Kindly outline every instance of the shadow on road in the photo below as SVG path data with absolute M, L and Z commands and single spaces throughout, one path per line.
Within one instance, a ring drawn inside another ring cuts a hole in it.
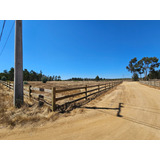
M 123 117 L 121 114 L 120 116 L 121 108 L 125 106 L 122 106 L 123 103 L 119 103 L 119 106 L 117 114 L 118 117 Z
M 117 110 L 117 117 L 121 117 L 126 120 L 131 122 L 139 124 L 145 126 L 159 130 L 160 130 L 160 126 L 159 126 L 152 124 L 141 121 L 138 120 L 130 117 L 120 115 L 121 111 L 121 108 L 125 107 L 121 105 L 123 105 L 123 103 L 119 103 L 119 107 L 118 108 L 114 108 L 102 107 L 88 107 L 82 106 L 84 107 L 77 107 L 80 108 L 91 109 L 106 110 Z M 109 114 L 113 116 L 114 116 L 116 115 L 110 112 L 103 112 L 108 114 Z M 102 112 L 104 111 L 100 111 Z
M 99 109 L 102 110 L 100 109 L 105 110 L 117 110 L 117 115 L 118 117 L 122 117 L 124 116 L 120 115 L 121 111 L 121 108 L 125 107 L 121 105 L 124 103 L 119 103 L 119 107 L 118 108 L 114 108 L 102 107 L 84 107 L 86 106 L 82 107 L 76 107 L 79 108 L 92 109 Z

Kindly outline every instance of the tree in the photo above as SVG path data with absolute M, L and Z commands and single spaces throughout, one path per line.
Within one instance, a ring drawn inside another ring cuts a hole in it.
M 147 79 L 147 74 L 149 67 L 149 66 L 151 63 L 151 59 L 147 57 L 144 57 L 142 60 L 144 64 L 143 68 L 144 70 L 145 75 L 145 79 Z
M 132 73 L 138 72 L 137 71 L 137 65 L 136 61 L 137 63 L 137 58 L 136 57 L 134 58 L 129 61 L 129 65 L 125 67 L 127 68 L 126 69 Z
M 8 74 L 8 71 L 6 70 L 2 71 L 6 74 Z
M 140 74 L 140 78 L 141 78 L 141 74 L 143 74 L 144 73 L 143 62 L 142 60 L 139 60 L 135 66 L 138 73 Z
M 14 81 L 14 68 L 12 67 L 8 73 L 9 75 L 9 79 L 10 81 Z
M 45 76 L 42 77 L 42 82 L 45 83 L 47 82 L 47 77 Z
M 37 81 L 37 73 L 35 71 L 31 70 L 30 73 L 30 80 L 33 81 Z
M 49 81 L 52 81 L 52 76 L 49 76 Z
M 132 59 L 130 60 L 132 61 L 130 61 L 128 66 L 125 68 L 132 73 L 139 73 L 141 78 L 141 74 L 145 73 L 144 74 L 144 76 L 147 81 L 147 78 L 151 77 L 155 77 L 156 75 L 155 67 L 156 68 L 158 68 L 160 65 L 160 63 L 157 61 L 160 60 L 156 57 L 144 57 L 140 60 L 137 63 L 137 59 L 136 57 Z M 147 74 L 150 73 L 150 76 Z
M 97 81 L 101 80 L 100 79 L 98 75 L 97 75 L 95 79 Z
M 154 70 L 154 69 L 159 67 L 160 65 L 159 61 L 158 63 L 159 59 L 156 57 L 151 57 L 151 62 L 150 71 Z
M 160 70 L 157 71 L 153 70 L 151 72 L 150 70 L 149 76 L 148 74 L 149 79 L 160 79 Z
M 4 76 L 2 76 L 1 80 L 4 81 L 6 81 L 6 77 Z
M 160 63 L 158 63 L 158 60 L 160 60 L 156 57 L 149 57 L 151 58 L 147 57 L 143 57 L 145 58 L 142 58 L 143 64 L 143 68 L 145 75 L 145 79 L 147 79 L 148 73 L 149 71 L 153 71 L 154 69 L 159 67 Z
M 38 73 L 32 70 L 30 72 L 26 69 L 24 69 L 23 72 L 23 80 L 26 81 L 41 81 L 42 79 L 42 77 L 46 77 L 48 81 L 49 79 L 49 81 L 56 80 L 61 80 L 61 77 L 59 76 L 50 76 L 42 75 L 42 71 L 39 72 L 41 73 Z M 14 79 L 14 68 L 12 67 L 9 72 L 6 70 L 3 71 L 3 73 L 0 73 L 0 79 L 4 76 L 6 77 L 6 81 L 7 80 L 13 81 Z
M 61 79 L 61 76 L 58 76 L 58 81 L 62 80 Z
M 138 74 L 136 73 L 134 73 L 132 77 L 133 82 L 134 81 L 138 81 L 139 79 Z
M 37 80 L 40 81 L 41 81 L 42 77 L 42 71 L 40 69 L 40 72 L 37 76 Z
M 9 72 L 6 70 L 4 70 L 3 73 L 2 77 L 3 76 L 7 77 L 6 78 L 7 81 L 9 78 Z
M 29 81 L 30 79 L 30 74 L 28 70 L 26 69 L 24 69 L 23 74 L 23 80 L 25 81 Z

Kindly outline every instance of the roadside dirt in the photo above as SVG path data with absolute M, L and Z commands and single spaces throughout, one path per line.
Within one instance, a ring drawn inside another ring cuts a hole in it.
M 81 108 L 76 109 L 69 113 L 52 122 L 48 122 L 41 126 L 33 126 L 35 127 L 27 126 L 19 128 L 18 127 L 12 130 L 6 129 L 0 129 L 0 139 L 40 139 L 57 140 L 55 139 L 63 140 L 61 139 L 76 140 L 98 140 L 96 139 L 105 140 L 131 140 L 156 139 L 160 139 L 160 100 L 159 102 L 160 94 L 160 90 L 159 90 L 142 85 L 137 82 L 124 82 L 118 86 L 110 93 L 106 93 L 92 101 L 86 105 Z M 119 111 L 119 117 L 117 115 Z

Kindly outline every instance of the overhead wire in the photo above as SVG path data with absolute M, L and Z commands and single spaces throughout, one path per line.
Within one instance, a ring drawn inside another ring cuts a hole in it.
M 0 42 L 3 34 L 3 31 L 5 26 L 6 20 L 4 20 L 1 32 L 0 37 Z
M 12 31 L 13 27 L 15 23 L 15 20 L 12 25 L 9 33 L 5 43 L 0 53 L 0 57 L 1 56 L 4 50 L 9 38 Z

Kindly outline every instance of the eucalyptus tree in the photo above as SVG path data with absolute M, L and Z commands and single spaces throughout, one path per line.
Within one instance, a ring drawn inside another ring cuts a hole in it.
M 156 57 L 144 57 L 140 60 L 137 63 L 137 59 L 136 57 L 134 58 L 129 61 L 129 65 L 125 68 L 129 71 L 134 74 L 135 73 L 139 73 L 141 78 L 141 74 L 144 74 L 145 79 L 147 79 L 148 75 L 148 73 L 155 72 L 155 68 L 158 68 L 160 65 L 159 61 L 158 63 L 159 59 Z
M 137 58 L 136 57 L 134 58 L 129 61 L 129 65 L 125 67 L 127 68 L 126 69 L 132 73 L 138 72 L 137 71 L 137 67 L 136 69 L 137 65 Z
M 140 61 L 138 64 L 137 59 L 136 57 L 134 58 L 129 61 L 129 65 L 125 67 L 127 68 L 126 69 L 130 72 L 133 73 L 132 80 L 136 81 L 135 80 L 137 81 L 139 77 L 138 78 L 138 73 L 142 72 L 141 71 L 140 65 Z
M 142 57 L 143 67 L 144 73 L 145 75 L 145 79 L 147 79 L 148 73 L 154 71 L 156 67 L 157 68 L 158 68 L 160 64 L 158 61 L 159 59 L 156 57 L 144 57 L 143 59 Z
M 136 63 L 136 69 L 139 74 L 140 74 L 140 79 L 141 77 L 141 76 L 144 72 L 143 63 L 142 59 L 140 60 Z

